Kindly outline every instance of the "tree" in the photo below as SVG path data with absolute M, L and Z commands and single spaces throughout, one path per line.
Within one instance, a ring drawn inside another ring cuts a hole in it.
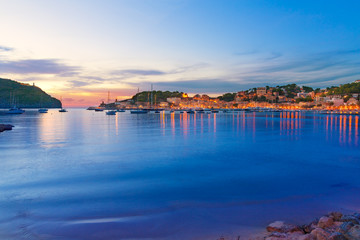
M 234 101 L 236 94 L 237 93 L 227 93 L 223 94 L 224 95 L 218 97 L 219 100 L 222 100 L 227 102 Z
M 314 91 L 312 87 L 304 86 L 302 86 L 302 89 L 307 93 Z

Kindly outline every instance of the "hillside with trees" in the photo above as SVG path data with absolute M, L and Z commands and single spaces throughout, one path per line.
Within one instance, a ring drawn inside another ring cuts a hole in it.
M 152 103 L 166 102 L 167 97 L 168 98 L 177 97 L 182 97 L 183 93 L 183 92 L 174 91 L 176 92 L 165 91 L 144 91 L 139 93 L 138 93 L 132 97 L 132 100 L 135 102 L 150 102 L 152 97 Z
M 61 102 L 57 99 L 52 97 L 38 87 L 27 84 L 14 81 L 13 80 L 0 78 L 0 108 L 9 108 L 15 105 L 18 107 L 25 108 L 62 108 Z
M 350 83 L 338 86 L 334 86 L 327 89 L 328 91 L 328 95 L 344 95 L 351 94 L 360 93 L 360 82 L 352 82 L 354 83 Z

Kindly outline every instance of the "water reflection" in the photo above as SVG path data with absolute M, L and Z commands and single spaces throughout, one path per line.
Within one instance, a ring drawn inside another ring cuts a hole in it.
M 351 116 L 341 115 L 336 116 L 332 115 L 327 115 L 326 118 L 325 131 L 326 129 L 326 139 L 331 140 L 334 136 L 338 136 L 338 140 L 341 145 L 353 145 L 358 146 L 359 130 L 359 116 L 355 116 L 349 115 Z
M 113 116 L 87 111 L 79 111 L 65 115 L 52 114 L 40 116 L 35 114 L 30 120 L 28 115 L 10 118 L 16 127 L 13 131 L 0 136 L 1 159 L 0 164 L 1 187 L 0 214 L 8 217 L 8 227 L 16 229 L 25 222 L 33 232 L 60 239 L 76 239 L 77 235 L 84 239 L 148 239 L 155 236 L 162 239 L 205 239 L 204 233 L 211 235 L 211 239 L 218 239 L 219 233 L 230 232 L 241 225 L 263 227 L 268 222 L 293 215 L 293 211 L 298 211 L 296 215 L 301 217 L 314 211 L 328 211 L 327 207 L 337 205 L 350 209 L 341 196 L 348 193 L 347 201 L 355 206 L 359 198 L 355 198 L 351 191 L 360 187 L 360 181 L 357 176 L 360 152 L 358 146 L 359 116 L 322 115 L 302 112 L 263 113 L 244 112 L 209 114 L 168 113 L 137 115 L 126 113 Z M 31 213 L 20 219 L 12 220 L 20 212 Z M 350 186 L 340 189 L 331 186 Z M 34 144 L 26 145 L 29 138 Z M 21 126 L 29 126 L 25 132 Z M 104 232 L 114 234 L 104 236 Z M 300 201 L 305 198 L 310 201 Z
M 38 116 L 39 124 L 37 128 L 38 133 L 39 141 L 42 147 L 49 148 L 63 147 L 66 139 L 67 139 L 69 132 L 65 130 L 68 126 L 66 125 L 67 121 L 62 117 L 58 117 L 56 113 L 53 113 L 53 111 L 49 111 L 49 113 L 45 114 L 41 114 Z

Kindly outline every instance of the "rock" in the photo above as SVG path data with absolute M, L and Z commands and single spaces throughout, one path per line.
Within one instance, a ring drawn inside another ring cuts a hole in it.
M 297 240 L 305 235 L 304 234 L 303 232 L 294 232 L 290 234 L 287 236 L 287 239 L 290 240 Z
M 317 223 L 318 227 L 319 227 L 324 229 L 329 227 L 334 223 L 333 218 L 324 216 L 320 218 L 318 224 Z
M 360 220 L 360 213 L 354 213 L 353 216 L 359 220 Z
M 341 226 L 340 224 L 339 231 L 339 232 L 344 234 L 348 232 L 354 225 L 352 222 L 344 222 Z
M 359 240 L 360 238 L 360 225 L 356 225 L 354 226 L 349 230 L 345 236 L 348 238 L 346 239 L 353 240 Z
M 320 228 L 318 228 L 314 229 L 310 234 L 314 236 L 316 240 L 326 240 L 330 237 L 330 233 L 326 232 L 324 229 Z
M 0 124 L 0 132 L 2 132 L 6 130 L 12 130 L 12 129 L 14 126 L 13 125 L 5 124 Z
M 269 240 L 297 240 L 303 236 L 304 234 L 302 232 L 284 233 L 276 232 L 272 232 L 272 233 L 264 239 Z M 311 238 L 308 240 L 316 240 Z
M 282 238 L 286 238 L 287 236 L 287 234 L 285 233 L 276 232 L 272 232 L 269 236 L 270 237 Z
M 306 235 L 299 236 L 298 240 L 316 240 L 315 236 L 311 234 L 304 234 Z
M 329 240 L 346 240 L 345 236 L 342 234 L 338 232 L 335 232 L 331 234 L 329 238 Z
M 317 227 L 317 224 L 318 220 L 315 220 L 309 224 L 302 225 L 301 228 L 304 232 L 305 233 L 309 233 Z
M 268 225 L 266 228 L 268 232 L 278 232 L 282 233 L 289 232 L 302 232 L 302 230 L 298 227 L 294 225 L 283 223 L 285 222 L 280 221 L 276 221 Z
M 354 224 L 359 224 L 359 220 L 354 216 L 350 215 L 345 215 L 339 220 L 342 222 L 352 222 Z
M 339 221 L 343 215 L 341 212 L 330 212 L 329 216 L 333 218 L 334 221 Z

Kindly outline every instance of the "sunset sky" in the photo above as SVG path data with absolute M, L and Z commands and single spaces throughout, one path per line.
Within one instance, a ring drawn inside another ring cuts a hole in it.
M 62 0 L 36 0 L 0 0 L 0 77 L 35 84 L 55 97 L 63 99 L 65 106 L 85 106 L 96 105 L 107 97 L 107 91 L 111 91 L 111 98 L 127 99 L 139 90 L 149 90 L 152 83 L 155 90 L 177 90 L 192 93 L 220 94 L 226 92 L 233 92 L 259 86 L 294 83 L 316 87 L 324 87 L 353 81 L 360 78 L 360 20 L 358 14 L 360 7 L 360 1 L 339 1 L 239 0 L 235 1 L 207 0 Z

